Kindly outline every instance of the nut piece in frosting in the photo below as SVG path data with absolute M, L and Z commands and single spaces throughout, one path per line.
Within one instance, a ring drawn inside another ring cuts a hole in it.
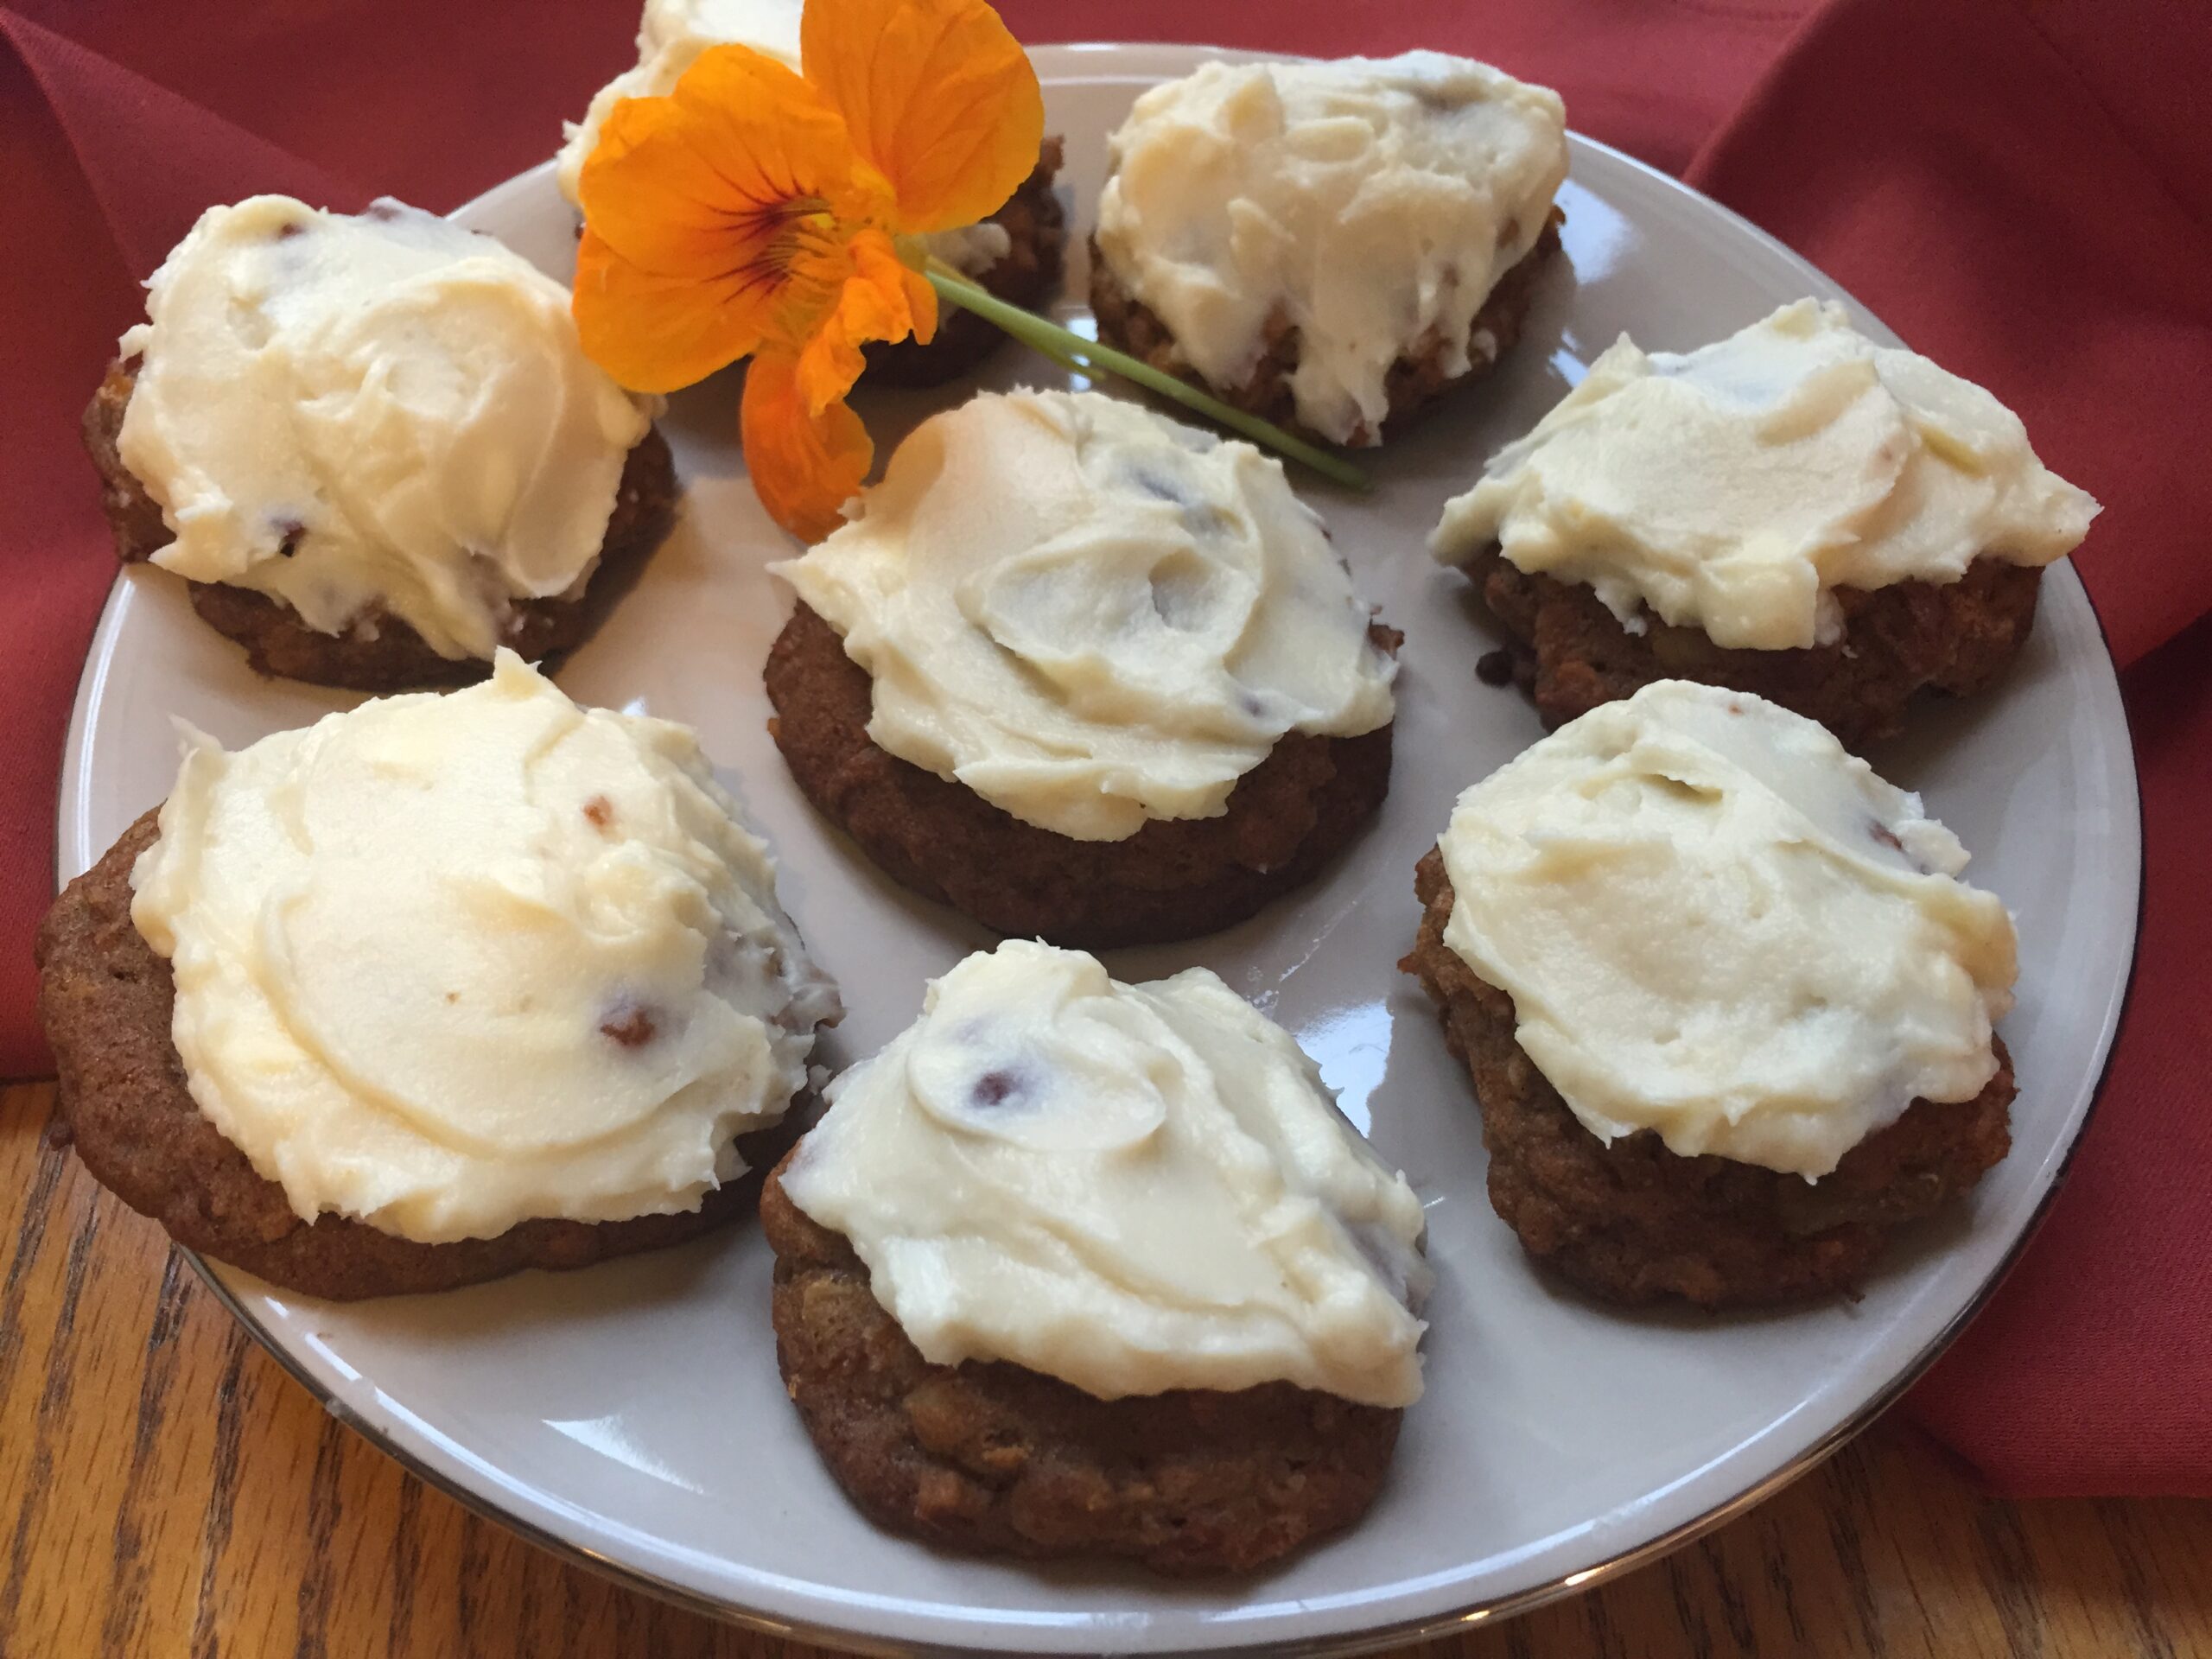
M 1492 548 L 1520 572 L 1589 587 L 1629 635 L 1644 635 L 1652 620 L 1700 631 L 1721 649 L 1776 651 L 1838 644 L 1847 620 L 1836 589 L 1877 590 L 1905 582 L 1955 585 L 1979 558 L 2039 568 L 2069 553 L 2084 538 L 2098 504 L 2040 464 L 2019 418 L 1987 391 L 1907 350 L 1878 346 L 1858 332 L 1838 303 L 1797 302 L 1724 340 L 1684 354 L 1645 352 L 1624 335 L 1527 436 L 1497 454 L 1474 487 L 1447 504 L 1431 543 L 1440 559 L 1465 563 Z
M 875 1298 L 931 1364 L 1002 1359 L 1109 1401 L 1180 1389 L 1239 1390 L 1280 1381 L 1370 1406 L 1403 1408 L 1421 1393 L 1417 1302 L 1427 1287 L 1421 1203 L 1337 1112 L 1316 1069 L 1284 1033 L 1204 969 L 1142 986 L 1116 982 L 1093 957 L 1024 941 L 966 959 L 931 986 L 917 1024 L 829 1086 L 830 1110 L 779 1173 L 783 1194 L 812 1221 L 843 1236 L 866 1265 Z
M 1370 638 L 1370 616 L 1318 517 L 1292 493 L 1279 463 L 1245 442 L 1227 442 L 1098 393 L 1023 391 L 980 396 L 925 423 L 902 443 L 846 524 L 799 558 L 775 566 L 872 678 L 869 739 L 893 755 L 961 785 L 1020 822 L 1078 841 L 1122 841 L 1154 820 L 1217 817 L 1236 785 L 1288 733 L 1352 738 L 1390 722 L 1395 664 Z
M 380 202 L 359 218 L 321 212 L 287 197 L 264 196 L 207 211 L 149 282 L 148 321 L 122 336 L 121 357 L 139 359 L 115 445 L 121 466 L 157 505 L 172 540 L 151 552 L 153 563 L 200 583 L 247 589 L 277 601 L 318 634 L 335 636 L 390 616 L 410 626 L 438 658 L 490 659 L 518 607 L 576 596 L 600 559 L 630 453 L 650 432 L 648 403 L 628 395 L 582 354 L 565 289 L 497 241 L 397 203 Z
M 1231 401 L 1289 416 L 1333 442 L 1378 444 L 1388 417 L 1494 361 L 1516 327 L 1528 296 L 1506 278 L 1543 243 L 1568 162 L 1563 105 L 1556 94 L 1472 60 L 1418 50 L 1392 59 L 1235 65 L 1217 62 L 1142 94 L 1109 143 L 1109 176 L 1099 205 L 1093 300 L 1104 332 L 1172 370 L 1189 369 Z M 1515 288 L 1503 311 L 1486 307 Z
M 687 1211 L 745 1168 L 735 1139 L 775 1123 L 803 1088 L 817 1026 L 836 1021 L 838 1004 L 775 899 L 773 863 L 716 783 L 688 728 L 643 716 L 580 708 L 511 653 L 500 653 L 491 681 L 454 695 L 385 698 L 231 753 L 196 734 L 134 880 L 133 922 L 175 976 L 173 1039 L 194 1104 L 306 1219 L 333 1213 L 425 1245 L 491 1237 L 538 1217 L 604 1224 Z
M 2011 1007 L 2017 946 L 2003 904 L 1957 879 L 1967 856 L 1955 836 L 1813 722 L 1745 692 L 1664 680 L 1580 717 L 1467 791 L 1414 880 L 1425 912 L 1406 968 L 1422 981 L 1476 1086 L 1493 1206 L 1533 1255 L 1592 1294 L 1628 1304 L 1678 1296 L 1707 1306 L 1768 1305 L 1855 1288 L 1897 1226 L 1956 1202 L 2007 1153 L 2014 1073 L 1994 1024 Z

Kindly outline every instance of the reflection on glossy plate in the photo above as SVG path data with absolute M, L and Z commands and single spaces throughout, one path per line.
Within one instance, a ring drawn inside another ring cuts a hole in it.
M 767 1324 L 769 1254 L 750 1226 L 674 1252 L 432 1298 L 340 1308 L 300 1300 L 214 1268 L 238 1314 L 331 1408 L 442 1486 L 537 1537 L 682 1599 L 762 1624 L 874 1648 L 973 1647 L 1058 1652 L 1362 1647 L 1392 1633 L 1488 1617 L 1592 1579 L 1795 1473 L 1912 1376 L 1986 1290 L 2031 1224 L 2086 1116 L 2120 1009 L 2136 934 L 2140 839 L 2133 766 L 2112 665 L 2071 566 L 2050 570 L 2034 638 L 2000 696 L 1930 709 L 1877 765 L 1925 797 L 1975 854 L 1971 878 L 2003 895 L 2018 918 L 2024 976 L 2005 1032 L 2021 1077 L 2012 1154 L 1960 1212 L 1909 1235 L 1861 1301 L 1732 1320 L 1606 1313 L 1537 1279 L 1487 1205 L 1475 1109 L 1422 995 L 1394 966 L 1415 929 L 1412 872 L 1461 790 L 1541 735 L 1526 698 L 1477 683 L 1474 659 L 1500 643 L 1457 574 L 1433 567 L 1423 543 L 1439 509 L 1500 442 L 1523 431 L 1624 329 L 1649 348 L 1688 349 L 1806 294 L 1849 297 L 1782 247 L 1675 183 L 1598 145 L 1574 142 L 1565 251 L 1504 368 L 1371 461 L 1381 488 L 1364 500 L 1311 487 L 1363 591 L 1406 634 L 1393 791 L 1378 825 L 1323 882 L 1225 935 L 1114 957 L 1124 979 L 1208 964 L 1300 1037 L 1355 1121 L 1426 1197 L 1440 1286 L 1429 1309 L 1428 1395 L 1408 1415 L 1390 1484 L 1363 1526 L 1272 1573 L 1234 1582 L 1178 1586 L 1115 1568 L 1045 1570 L 952 1558 L 878 1535 L 849 1509 L 820 1466 L 779 1387 Z M 771 747 L 759 671 L 790 602 L 762 566 L 789 550 L 740 474 L 734 385 L 727 377 L 676 399 L 664 425 L 690 491 L 683 521 L 635 590 L 559 678 L 574 696 L 688 721 L 781 856 L 785 899 L 853 1010 L 827 1057 L 840 1065 L 868 1053 L 913 1018 L 924 981 L 987 940 L 977 929 L 895 890 L 811 816 Z M 198 624 L 176 581 L 140 566 L 120 578 L 95 639 L 72 726 L 61 796 L 60 874 L 73 876 L 166 791 L 175 769 L 174 713 L 236 745 L 345 705 L 339 695 L 252 677 L 234 648 Z M 1073 261 L 1062 315 L 1081 319 L 1086 236 L 1109 132 L 1138 91 L 1210 55 L 1186 47 L 1041 48 L 1050 130 L 1067 135 Z M 502 185 L 459 213 L 565 276 L 574 228 L 545 167 Z M 861 398 L 880 446 L 964 391 Z M 1055 383 L 1060 372 L 1010 346 L 988 365 L 987 385 Z

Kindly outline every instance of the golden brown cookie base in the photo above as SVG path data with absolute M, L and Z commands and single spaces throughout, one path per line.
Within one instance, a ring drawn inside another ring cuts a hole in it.
M 2002 676 L 2031 632 L 2042 570 L 1990 556 L 1977 558 L 1956 583 L 1907 581 L 1874 590 L 1835 588 L 1846 629 L 1835 644 L 1803 649 L 1738 650 L 1717 647 L 1700 629 L 1670 626 L 1647 612 L 1645 633 L 1631 635 L 1588 586 L 1520 571 L 1492 544 L 1467 565 L 1467 574 L 1515 642 L 1515 677 L 1530 690 L 1547 726 L 1556 726 L 1662 678 L 1683 678 L 1754 693 L 1821 722 L 1854 750 L 1898 731 L 1912 697 L 1925 690 L 1963 696 L 1981 691 Z
M 1055 1379 L 1005 1363 L 928 1363 L 873 1295 L 868 1270 L 844 1240 L 798 1211 L 772 1174 L 760 1197 L 762 1228 L 777 1257 L 772 1303 L 779 1364 L 788 1391 L 830 1471 L 867 1516 L 887 1529 L 947 1548 L 1033 1557 L 1127 1557 L 1166 1574 L 1248 1572 L 1351 1524 L 1370 1506 L 1383 1480 L 1402 1414 L 1279 1382 L 1232 1393 L 1186 1390 L 1106 1402 Z
M 765 671 L 775 739 L 803 792 L 892 878 L 917 893 L 956 907 L 1001 933 L 1091 950 L 1196 937 L 1229 926 L 1313 877 L 1349 843 L 1384 799 L 1389 780 L 1391 728 L 1348 739 L 1288 734 L 1235 788 L 1219 818 L 1152 821 L 1122 842 L 1082 842 L 1019 821 L 966 788 L 889 754 L 868 737 L 872 683 L 826 621 L 802 603 L 773 645 Z M 1397 635 L 1380 629 L 1377 642 L 1395 650 Z
M 1190 366 L 1166 322 L 1130 293 L 1101 254 L 1094 237 L 1091 245 L 1091 302 L 1101 340 L 1214 394 L 1232 405 L 1294 431 L 1306 431 L 1298 420 L 1292 382 L 1301 356 L 1299 330 L 1281 316 L 1271 320 L 1262 358 L 1242 385 L 1233 387 L 1211 386 Z M 1563 213 L 1554 207 L 1541 237 L 1528 253 L 1501 276 L 1471 324 L 1465 347 L 1471 367 L 1455 375 L 1446 371 L 1446 342 L 1436 338 L 1395 363 L 1385 379 L 1390 408 L 1379 435 L 1356 432 L 1348 442 L 1356 448 L 1400 435 L 1420 412 L 1446 391 L 1484 378 L 1516 340 L 1543 270 L 1559 251 Z M 1335 441 L 1309 432 L 1323 443 Z
M 1676 1297 L 1708 1307 L 1770 1305 L 1856 1288 L 1898 1224 L 1934 1212 L 1971 1188 L 2009 1149 L 2009 1106 L 2016 1092 L 2009 1054 L 1997 1039 L 1998 1071 L 1974 1100 L 1948 1103 L 1916 1100 L 1896 1122 L 1866 1138 L 1820 1183 L 1715 1156 L 1679 1157 L 1647 1130 L 1605 1144 L 1582 1125 L 1517 1042 L 1512 999 L 1477 976 L 1443 939 L 1454 897 L 1440 851 L 1431 850 L 1416 870 L 1416 892 L 1425 908 L 1416 945 L 1400 967 L 1416 975 L 1439 1008 L 1451 1052 L 1468 1065 L 1480 1111 L 1492 1205 L 1533 1256 L 1591 1294 L 1626 1305 Z
M 195 1107 L 170 1035 L 175 992 L 169 964 L 149 948 L 130 919 L 130 872 L 138 855 L 157 837 L 156 815 L 150 811 L 137 822 L 93 868 L 70 884 L 48 912 L 38 934 L 39 1013 L 59 1066 L 56 1131 L 71 1141 L 92 1175 L 137 1211 L 161 1223 L 176 1242 L 287 1288 L 335 1300 L 438 1291 L 495 1278 L 527 1268 L 569 1268 L 683 1242 L 741 1214 L 766 1166 L 788 1145 L 791 1132 L 779 1127 L 738 1141 L 754 1173 L 710 1193 L 697 1211 L 616 1222 L 528 1221 L 492 1238 L 432 1244 L 416 1243 L 334 1214 L 304 1224 L 283 1195 Z
M 194 608 L 210 626 L 245 647 L 254 671 L 264 675 L 372 693 L 459 685 L 485 678 L 492 665 L 484 659 L 442 657 L 409 624 L 388 614 L 372 613 L 336 636 L 313 629 L 288 605 L 249 588 L 189 582 Z M 668 447 L 657 429 L 650 429 L 627 456 L 599 559 L 579 594 L 515 602 L 505 620 L 501 642 L 529 660 L 551 663 L 583 643 L 631 583 L 672 524 L 677 488 Z M 84 442 L 100 476 L 102 505 L 114 530 L 118 556 L 125 563 L 143 561 L 172 540 L 158 505 L 122 461 L 117 445 L 135 381 L 135 366 L 119 360 L 111 365 L 82 419 Z
M 993 296 L 1025 309 L 1038 310 L 1058 288 L 1063 272 L 1065 237 L 1064 212 L 1052 187 L 1063 157 L 1063 140 L 1054 136 L 1043 141 L 1037 167 L 1004 206 L 984 222 L 998 225 L 1009 233 L 1009 252 L 976 279 Z M 941 303 L 937 333 L 926 346 L 911 340 L 873 343 L 865 348 L 865 384 L 918 388 L 942 385 L 972 372 L 1008 337 L 995 326 L 972 312 Z

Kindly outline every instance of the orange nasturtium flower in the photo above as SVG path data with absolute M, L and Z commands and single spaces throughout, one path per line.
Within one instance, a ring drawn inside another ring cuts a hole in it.
M 586 352 L 622 385 L 639 391 L 673 391 L 749 355 L 740 427 L 748 468 L 762 503 L 777 521 L 809 541 L 828 534 L 870 467 L 873 444 L 844 397 L 861 370 L 864 341 L 933 337 L 938 308 L 915 238 L 977 222 L 1001 207 L 1035 165 L 1043 130 L 1041 92 L 1025 53 L 983 0 L 807 0 L 801 23 L 803 73 L 742 45 L 705 51 L 666 97 L 626 99 L 613 109 L 581 175 L 586 226 L 579 248 L 573 307 Z

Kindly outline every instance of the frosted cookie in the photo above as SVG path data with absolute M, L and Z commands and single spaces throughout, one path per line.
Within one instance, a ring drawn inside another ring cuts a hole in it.
M 1418 50 L 1393 59 L 1234 65 L 1217 62 L 1143 93 L 1112 139 L 1094 245 L 1091 296 L 1101 339 L 1207 386 L 1230 403 L 1344 445 L 1376 445 L 1396 422 L 1451 386 L 1486 372 L 1516 338 L 1542 266 L 1559 247 L 1554 197 L 1568 170 L 1564 111 L 1558 95 L 1473 60 Z
M 2098 505 L 2039 463 L 2019 419 L 1987 391 L 1907 351 L 1877 346 L 1853 328 L 1840 306 L 1806 300 L 1696 352 L 1647 353 L 1624 337 L 1596 360 L 1581 383 L 1524 438 L 1494 455 L 1474 487 L 1447 504 L 1431 543 L 1440 559 L 1464 566 L 1516 643 L 1518 671 L 1548 722 L 1565 721 L 1656 679 L 1681 677 L 1754 692 L 1822 722 L 1853 747 L 1895 732 L 1920 690 L 1971 695 L 1997 680 L 2031 632 L 2042 569 L 2082 541 Z
M 581 207 L 582 168 L 610 112 L 624 99 L 666 96 L 700 54 L 715 45 L 736 44 L 752 48 L 798 72 L 801 57 L 799 0 L 645 0 L 638 37 L 639 61 L 596 93 L 581 122 L 568 124 L 555 173 L 565 199 Z M 1001 209 L 980 223 L 923 238 L 929 251 L 1009 303 L 1035 310 L 1059 288 L 1065 241 L 1064 213 L 1052 187 L 1063 158 L 1061 139 L 1049 137 L 1042 143 L 1036 168 Z M 1006 336 L 972 312 L 947 307 L 941 312 L 937 335 L 926 345 L 911 340 L 873 344 L 866 349 L 869 376 L 877 383 L 920 386 L 938 385 L 973 370 Z
M 1402 1411 L 1422 1392 L 1416 1307 L 1427 1286 L 1421 1204 L 1338 1113 L 1315 1069 L 1287 1036 L 1204 969 L 1144 986 L 1115 982 L 1090 957 L 1012 941 L 933 982 L 916 1025 L 830 1085 L 830 1109 L 769 1180 L 762 1221 L 778 1258 L 772 1304 L 779 1359 L 791 1397 L 831 1472 L 879 1524 L 941 1545 L 1029 1556 L 1118 1555 L 1168 1573 L 1250 1570 L 1358 1519 L 1382 1484 Z
M 801 557 L 778 566 L 801 601 L 766 667 L 777 741 L 802 790 L 892 877 L 1003 932 L 1091 948 L 1193 936 L 1229 925 L 1319 873 L 1378 807 L 1388 788 L 1396 635 L 1373 625 L 1319 518 L 1294 497 L 1274 459 L 1096 393 L 986 394 L 924 423 L 899 448 L 850 521 Z
M 2006 1153 L 2013 1071 L 1993 1024 L 2010 1007 L 2017 962 L 2013 925 L 2002 903 L 1957 879 L 1968 857 L 1954 835 L 1811 721 L 1748 694 L 1662 681 L 1576 720 L 1464 793 L 1415 882 L 1426 913 L 1406 963 L 1438 1004 L 1452 1051 L 1469 1065 L 1481 1114 L 1492 1204 L 1533 1256 L 1594 1294 L 1628 1303 L 1674 1295 L 1710 1306 L 1774 1302 L 1855 1287 L 1897 1225 L 1955 1202 Z
M 264 673 L 375 692 L 481 678 L 502 645 L 541 660 L 578 645 L 667 530 L 677 490 L 669 452 L 650 422 L 651 401 L 630 396 L 584 357 L 563 289 L 496 240 L 388 200 L 357 218 L 321 212 L 286 197 L 265 196 L 207 212 L 149 282 L 149 321 L 128 330 L 84 424 L 123 561 L 147 561 L 188 579 L 195 609 Z
M 836 1020 L 837 1001 L 775 900 L 773 863 L 715 782 L 688 729 L 653 719 L 580 708 L 510 653 L 486 684 L 443 697 L 420 694 L 378 701 L 231 753 L 194 735 L 170 797 L 59 898 L 39 932 L 40 1011 L 60 1067 L 59 1118 L 92 1173 L 181 1243 L 292 1289 L 338 1299 L 441 1289 L 530 1267 L 570 1267 L 685 1238 L 734 1213 L 747 1160 L 781 1150 L 773 1128 L 802 1089 L 817 1026 Z

